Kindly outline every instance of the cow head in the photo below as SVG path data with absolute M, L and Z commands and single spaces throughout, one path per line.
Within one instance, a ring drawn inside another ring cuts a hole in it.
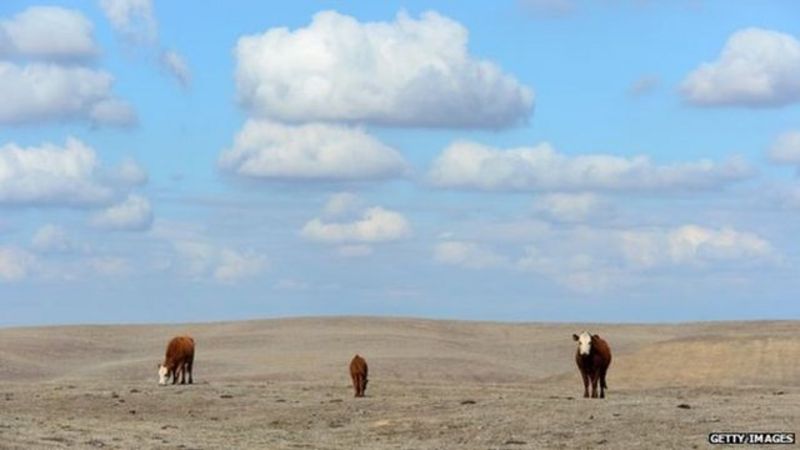
M 578 346 L 578 351 L 580 355 L 589 355 L 590 351 L 591 351 L 592 335 L 585 331 L 578 335 L 573 333 L 573 339 L 577 342 Z
M 158 373 L 159 377 L 159 385 L 166 385 L 166 384 L 169 379 L 169 371 L 167 367 L 165 365 L 161 364 L 162 365 L 159 365 Z

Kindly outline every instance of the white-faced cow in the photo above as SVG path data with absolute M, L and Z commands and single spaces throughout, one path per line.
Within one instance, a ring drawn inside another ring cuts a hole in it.
M 192 371 L 195 348 L 195 343 L 192 337 L 186 336 L 179 336 L 172 339 L 168 344 L 164 361 L 159 367 L 158 373 L 160 385 L 165 385 L 172 376 L 172 385 L 178 381 L 179 374 L 181 379 L 181 384 L 185 384 L 188 373 L 188 384 L 193 384 Z
M 583 332 L 579 335 L 573 333 L 573 338 L 577 343 L 577 348 L 575 356 L 576 362 L 582 376 L 584 387 L 584 397 L 589 397 L 589 383 L 591 382 L 592 389 L 591 398 L 597 398 L 597 385 L 599 380 L 600 386 L 600 398 L 604 398 L 607 387 L 606 380 L 606 374 L 611 361 L 611 351 L 609 346 L 606 341 L 600 338 L 599 335 L 593 335 L 587 332 Z

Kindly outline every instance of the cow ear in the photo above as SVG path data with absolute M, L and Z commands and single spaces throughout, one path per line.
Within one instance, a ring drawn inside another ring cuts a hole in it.
M 573 336 L 572 334 L 573 340 L 578 341 L 579 339 L 579 338 L 577 334 L 573 334 Z
M 591 338 L 599 338 L 601 337 L 597 334 L 595 334 L 591 336 L 593 337 Z

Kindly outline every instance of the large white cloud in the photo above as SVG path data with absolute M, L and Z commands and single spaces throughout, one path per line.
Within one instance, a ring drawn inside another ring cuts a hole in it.
M 131 194 L 123 202 L 111 206 L 93 215 L 90 222 L 94 226 L 102 229 L 124 231 L 142 231 L 148 229 L 151 225 L 153 221 L 153 214 L 151 205 L 148 199 L 139 195 Z
M 37 147 L 24 148 L 14 144 L 8 144 L 0 147 L 0 204 L 18 204 L 25 205 L 60 204 L 80 206 L 101 204 L 110 200 L 114 194 L 113 189 L 101 183 L 97 176 L 100 166 L 94 151 L 79 140 L 69 137 L 63 147 L 47 143 Z
M 407 169 L 406 164 L 398 152 L 374 138 L 362 130 L 335 125 L 313 124 L 290 126 L 268 121 L 249 120 L 238 134 L 232 147 L 221 154 L 219 164 L 221 168 L 237 175 L 254 178 L 277 179 L 351 180 L 385 178 L 402 175 Z
M 800 42 L 794 36 L 776 31 L 757 28 L 748 28 L 736 32 L 729 38 L 717 60 L 713 62 L 703 64 L 688 75 L 681 85 L 681 91 L 685 99 L 692 104 L 704 106 L 779 107 L 800 101 Z
M 131 180 L 119 180 L 115 174 L 133 171 L 126 162 L 119 168 L 107 168 L 102 165 L 93 149 L 76 138 L 68 138 L 63 146 L 47 143 L 34 147 L 22 147 L 13 143 L 0 146 L 0 205 L 96 207 L 104 206 L 129 189 Z M 143 169 L 139 168 L 137 176 L 141 177 Z
M 473 142 L 460 141 L 450 145 L 433 163 L 429 176 L 430 181 L 438 187 L 486 190 L 540 190 L 544 191 L 597 190 L 621 191 L 626 190 L 687 190 L 716 188 L 750 177 L 752 169 L 741 159 L 732 159 L 722 163 L 705 160 L 681 164 L 658 165 L 645 156 L 625 157 L 601 154 L 593 154 L 572 156 L 559 153 L 546 143 L 533 147 L 514 148 L 506 150 L 493 148 Z
M 399 126 L 501 128 L 526 121 L 533 108 L 533 92 L 493 63 L 475 58 L 467 52 L 468 31 L 459 23 L 433 12 L 424 13 L 418 20 L 400 12 L 393 22 L 360 22 L 354 18 L 331 11 L 316 13 L 309 26 L 291 31 L 286 28 L 273 28 L 264 33 L 240 38 L 236 46 L 236 84 L 240 102 L 255 114 L 287 122 L 325 121 L 358 122 Z
M 0 104 L 0 125 L 7 124 L 36 123 L 45 121 L 86 120 L 96 124 L 126 126 L 136 122 L 136 114 L 131 106 L 115 97 L 111 92 L 113 77 L 105 72 L 78 66 L 38 63 L 19 65 L 0 61 L 0 96 L 3 100 Z
M 8 19 L 0 19 L 0 57 L 7 56 L 22 56 L 43 59 L 81 59 L 92 58 L 99 52 L 92 36 L 92 23 L 84 16 L 80 12 L 59 7 L 41 6 L 33 6 Z

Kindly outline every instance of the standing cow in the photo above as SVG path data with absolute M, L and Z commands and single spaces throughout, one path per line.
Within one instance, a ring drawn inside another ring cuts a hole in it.
M 188 383 L 193 384 L 192 371 L 195 348 L 195 344 L 194 339 L 188 336 L 179 336 L 172 339 L 168 344 L 164 361 L 159 367 L 159 385 L 165 385 L 171 376 L 173 384 L 177 383 L 179 374 L 181 379 L 181 384 L 186 384 L 186 376 L 188 372 Z
M 349 368 L 353 386 L 355 391 L 355 397 L 364 397 L 366 388 L 368 381 L 368 368 L 366 360 L 356 353 L 351 362 Z
M 606 374 L 611 361 L 611 353 L 610 348 L 606 341 L 600 338 L 599 335 L 593 335 L 587 332 L 583 332 L 579 335 L 573 333 L 573 338 L 577 343 L 577 348 L 575 356 L 576 362 L 582 376 L 584 387 L 584 397 L 589 397 L 589 392 L 588 388 L 590 381 L 592 386 L 591 398 L 597 398 L 597 388 L 598 380 L 600 383 L 600 398 L 604 398 L 607 387 L 606 380 Z

